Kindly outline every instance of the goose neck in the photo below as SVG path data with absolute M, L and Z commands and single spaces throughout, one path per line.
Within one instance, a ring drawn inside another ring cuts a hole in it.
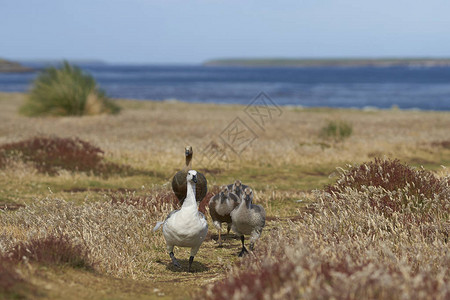
M 239 205 L 238 209 L 241 210 L 247 210 L 247 205 L 245 199 L 242 199 Z
M 187 192 L 186 197 L 183 203 L 182 207 L 195 206 L 197 206 L 195 195 L 196 191 L 196 188 L 195 183 L 187 181 Z
M 252 201 L 250 200 L 245 199 L 247 200 L 245 200 L 246 204 L 246 208 L 250 210 L 252 205 Z
M 186 172 L 187 170 L 191 169 L 192 163 L 192 154 L 191 154 L 187 156 L 186 155 L 185 167 Z

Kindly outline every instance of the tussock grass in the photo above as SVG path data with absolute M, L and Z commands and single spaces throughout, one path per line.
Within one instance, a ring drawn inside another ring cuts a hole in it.
M 76 116 L 85 115 L 92 115 L 104 113 L 118 113 L 120 109 L 116 104 L 107 98 L 103 90 L 98 87 L 94 78 L 90 75 L 84 72 L 78 67 L 71 65 L 65 61 L 60 68 L 50 67 L 44 70 L 35 80 L 29 96 L 29 100 L 21 107 L 21 112 L 29 116 L 53 115 L 58 116 L 65 116 L 72 115 Z

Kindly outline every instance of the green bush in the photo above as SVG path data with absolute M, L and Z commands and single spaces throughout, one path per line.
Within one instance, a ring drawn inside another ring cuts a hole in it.
M 92 115 L 104 113 L 118 113 L 120 109 L 117 105 L 107 98 L 103 90 L 98 87 L 94 78 L 90 75 L 84 72 L 78 67 L 70 65 L 68 62 L 64 62 L 61 68 L 50 67 L 44 70 L 35 80 L 31 89 L 28 100 L 21 109 L 22 113 L 29 116 L 52 115 L 66 116 L 71 115 L 75 116 L 88 115 Z
M 342 140 L 348 137 L 352 134 L 353 130 L 353 128 L 351 124 L 345 121 L 329 121 L 327 125 L 324 126 L 321 130 L 321 134 L 323 137 L 330 138 L 334 138 L 338 140 Z

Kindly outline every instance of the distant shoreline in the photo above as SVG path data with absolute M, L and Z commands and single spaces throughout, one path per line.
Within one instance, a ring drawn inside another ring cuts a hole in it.
M 253 67 L 367 67 L 385 67 L 398 66 L 427 67 L 450 66 L 450 58 L 383 58 L 375 59 L 367 58 L 355 59 L 337 58 L 315 59 L 299 59 L 277 58 L 260 58 L 256 59 L 232 58 L 227 59 L 216 59 L 207 61 L 202 64 L 205 66 L 230 66 Z
M 0 59 L 0 73 L 2 72 L 6 73 L 23 72 L 30 72 L 34 71 L 32 68 L 26 67 L 16 62 L 9 61 L 2 59 Z
M 282 104 L 277 106 L 289 111 L 294 110 L 322 112 L 339 111 L 372 112 L 386 112 L 390 111 L 426 113 L 439 113 L 448 114 L 450 110 L 426 109 L 414 107 L 408 108 L 402 108 L 395 104 L 390 107 L 362 106 L 364 107 L 346 107 L 318 106 L 308 106 L 300 104 Z M 221 107 L 227 107 L 229 108 L 238 107 L 244 110 L 249 104 L 236 103 L 214 102 L 189 101 L 181 99 L 147 99 L 123 98 L 109 97 L 122 107 L 135 107 L 135 105 L 142 105 L 142 103 L 150 103 L 150 102 L 176 105 L 194 105 L 206 109 Z M 0 91 L 0 98 L 6 98 L 10 96 L 21 97 L 25 97 L 29 94 L 25 92 L 8 92 Z

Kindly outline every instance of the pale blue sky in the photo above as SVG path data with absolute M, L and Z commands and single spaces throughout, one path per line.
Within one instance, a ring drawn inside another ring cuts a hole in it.
M 375 1 L 353 0 L 299 0 L 295 1 L 193 0 L 69 0 L 0 0 L 0 57 L 12 59 L 100 59 L 108 62 L 155 63 L 199 63 L 208 59 L 228 57 L 419 57 L 450 57 L 450 0 L 379 0 Z

